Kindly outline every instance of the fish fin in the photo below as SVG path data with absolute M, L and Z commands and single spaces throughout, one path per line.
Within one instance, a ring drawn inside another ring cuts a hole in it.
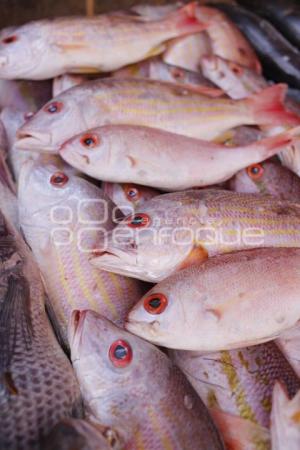
M 202 31 L 208 27 L 208 25 L 202 22 L 197 18 L 196 14 L 197 2 L 191 2 L 186 5 L 175 11 L 168 16 L 166 20 L 175 20 L 175 24 L 177 29 L 178 29 L 184 33 L 189 34 L 197 33 Z
M 56 315 L 48 296 L 46 294 L 45 297 L 45 306 L 46 312 L 54 333 L 57 340 L 67 357 L 70 358 L 70 349 L 68 343 L 64 337 Z
M 270 434 L 268 429 L 252 422 L 250 420 L 228 413 L 216 408 L 210 408 L 210 412 L 215 422 L 223 437 L 227 450 L 255 450 L 258 448 L 269 448 L 270 444 Z
M 249 105 L 254 118 L 254 122 L 260 125 L 300 125 L 300 116 L 286 109 L 285 110 L 284 101 L 287 88 L 286 84 L 278 84 L 269 87 L 250 97 L 246 101 Z
M 158 45 L 149 50 L 145 56 L 145 58 L 148 58 L 156 56 L 162 53 L 166 50 L 166 46 L 165 44 L 161 44 L 159 45 Z
M 16 341 L 21 338 L 27 349 L 29 349 L 34 335 L 30 312 L 30 288 L 27 280 L 22 274 L 21 269 L 10 269 L 8 273 L 3 272 L 0 284 L 3 291 L 0 302 L 0 374 L 6 381 L 5 385 L 7 386 L 7 381 L 9 377 L 11 360 L 13 359 L 16 346 Z M 22 261 L 19 266 L 22 268 Z
M 184 88 L 185 87 L 188 89 L 203 95 L 206 95 L 210 97 L 215 98 L 223 96 L 225 94 L 223 90 L 222 89 L 205 86 L 200 86 L 189 84 L 184 84 Z
M 298 138 L 300 141 L 300 126 L 299 126 L 279 134 L 259 141 L 253 144 L 250 144 L 249 147 L 253 146 L 257 147 L 258 144 L 263 149 L 265 153 L 265 158 L 268 158 L 278 152 L 284 150 L 284 148 L 293 142 Z
M 203 262 L 204 261 L 208 258 L 208 254 L 207 250 L 203 247 L 201 246 L 197 246 L 192 249 L 185 259 L 180 265 L 178 269 L 179 270 L 181 270 L 192 265 Z

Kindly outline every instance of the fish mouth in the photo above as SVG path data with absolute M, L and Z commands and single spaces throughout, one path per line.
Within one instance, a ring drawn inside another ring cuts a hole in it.
M 144 268 L 138 267 L 137 262 L 136 253 L 131 251 L 130 253 L 119 249 L 108 249 L 102 252 L 94 251 L 93 257 L 92 255 L 89 260 L 91 264 L 99 269 L 110 272 L 113 272 L 122 275 L 140 279 L 146 281 L 151 281 L 152 279 Z
M 73 362 L 78 359 L 78 350 L 81 343 L 82 335 L 87 312 L 86 310 L 73 310 L 72 313 L 69 325 L 69 329 L 68 336 L 70 347 L 71 347 L 72 359 Z
M 20 128 L 17 133 L 17 137 L 18 139 L 15 144 L 15 148 L 19 150 L 39 150 L 52 152 L 56 152 L 58 151 L 57 147 L 53 146 L 51 143 L 51 135 L 48 133 L 43 133 L 35 131 L 26 131 L 26 129 Z
M 159 335 L 160 329 L 160 325 L 157 320 L 153 320 L 149 322 L 145 321 L 146 322 L 135 320 L 130 318 L 130 312 L 124 324 L 124 328 L 129 332 L 150 342 L 155 343 L 160 343 Z

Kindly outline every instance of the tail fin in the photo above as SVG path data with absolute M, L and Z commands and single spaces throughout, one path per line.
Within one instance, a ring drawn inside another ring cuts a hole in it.
M 265 158 L 269 158 L 278 152 L 284 150 L 284 148 L 297 141 L 300 141 L 300 126 L 297 126 L 277 135 L 261 140 L 249 145 L 249 147 L 253 146 L 255 147 L 259 146 L 259 147 L 263 148 L 265 154 L 264 155 Z
M 292 112 L 285 109 L 284 102 L 287 86 L 284 84 L 279 84 L 267 88 L 252 96 L 247 101 L 251 109 L 255 124 L 262 125 L 300 125 L 300 116 Z
M 197 2 L 192 2 L 179 9 L 172 13 L 168 16 L 167 20 L 175 21 L 175 27 L 182 35 L 187 34 L 191 34 L 195 33 L 200 32 L 207 28 L 207 24 L 200 21 L 196 16 L 196 12 Z

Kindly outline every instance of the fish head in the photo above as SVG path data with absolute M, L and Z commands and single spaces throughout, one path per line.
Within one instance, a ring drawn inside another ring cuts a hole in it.
M 194 310 L 194 304 L 190 299 L 200 298 L 199 290 L 201 289 L 201 279 L 198 285 L 187 285 L 183 275 L 185 271 L 184 270 L 166 279 L 155 286 L 143 296 L 141 300 L 137 303 L 129 313 L 126 321 L 125 328 L 130 332 L 153 343 L 171 348 L 176 340 L 176 336 L 186 336 L 186 320 L 194 315 L 201 324 L 201 302 L 197 302 L 198 312 Z
M 159 191 L 146 186 L 136 185 L 138 184 L 122 183 L 115 183 L 103 182 L 102 187 L 104 191 L 122 211 L 126 215 L 134 212 L 138 207 L 142 205 L 147 201 L 156 196 L 159 195 Z
M 111 231 L 107 234 L 105 243 L 103 243 L 104 252 L 95 252 L 91 259 L 91 263 L 101 269 L 106 270 L 147 281 L 156 282 L 161 280 L 180 268 L 194 248 L 193 238 L 188 227 L 181 223 L 180 219 L 182 203 L 172 198 L 172 194 L 164 194 L 151 199 L 143 205 L 134 213 L 127 216 Z
M 272 178 L 269 176 L 274 172 L 272 163 L 258 163 L 249 166 L 246 168 L 238 172 L 230 181 L 230 188 L 236 192 L 247 193 L 270 193 L 268 187 L 270 182 L 272 182 Z
M 123 408 L 128 408 L 128 413 L 131 413 L 130 409 L 134 404 L 137 393 L 144 388 L 152 390 L 157 376 L 157 370 L 163 370 L 162 359 L 165 365 L 165 359 L 160 350 L 115 325 L 107 319 L 93 311 L 87 310 L 85 311 L 73 311 L 70 321 L 68 333 L 71 351 L 71 359 L 81 386 L 85 402 L 90 406 L 93 413 L 93 405 L 100 401 L 105 402 L 108 397 L 116 405 L 120 415 Z M 127 398 L 126 405 L 121 406 L 123 395 Z
M 36 77 L 35 75 L 44 64 L 48 65 L 53 64 L 53 60 L 51 60 L 50 47 L 46 45 L 47 39 L 45 35 L 45 29 L 43 26 L 43 21 L 39 22 L 32 22 L 19 27 L 9 27 L 2 30 L 0 34 L 0 74 L 1 78 L 12 79 L 44 79 L 49 78 L 46 72 L 40 74 Z
M 56 153 L 63 142 L 75 135 L 83 130 L 88 128 L 85 123 L 85 119 L 82 106 L 82 97 L 72 90 L 78 87 L 74 87 L 64 92 L 60 95 L 51 100 L 30 118 L 18 131 L 17 135 L 18 139 L 16 143 L 16 148 L 52 152 Z

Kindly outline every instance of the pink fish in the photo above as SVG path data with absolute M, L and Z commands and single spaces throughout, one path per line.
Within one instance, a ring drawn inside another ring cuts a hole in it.
M 300 126 L 274 137 L 268 138 L 243 147 L 229 147 L 187 137 L 153 128 L 123 125 L 110 125 L 90 130 L 73 138 L 65 143 L 60 150 L 61 157 L 74 167 L 96 179 L 121 183 L 127 183 L 131 182 L 169 191 L 177 191 L 197 187 L 202 187 L 224 182 L 230 178 L 241 169 L 266 159 L 288 146 L 292 146 L 295 140 L 300 140 Z
M 153 80 L 135 79 L 116 79 L 110 78 L 90 82 L 71 88 L 60 95 L 47 104 L 21 127 L 19 134 L 18 148 L 28 148 L 49 151 L 57 151 L 60 145 L 68 139 L 88 129 L 108 124 L 122 124 L 146 126 L 201 139 L 212 140 L 226 131 L 234 127 L 245 124 L 265 124 L 296 125 L 300 123 L 300 117 L 284 108 L 283 103 L 286 89 L 285 85 L 275 85 L 246 100 L 234 101 L 230 99 L 212 98 L 199 94 L 187 88 Z

